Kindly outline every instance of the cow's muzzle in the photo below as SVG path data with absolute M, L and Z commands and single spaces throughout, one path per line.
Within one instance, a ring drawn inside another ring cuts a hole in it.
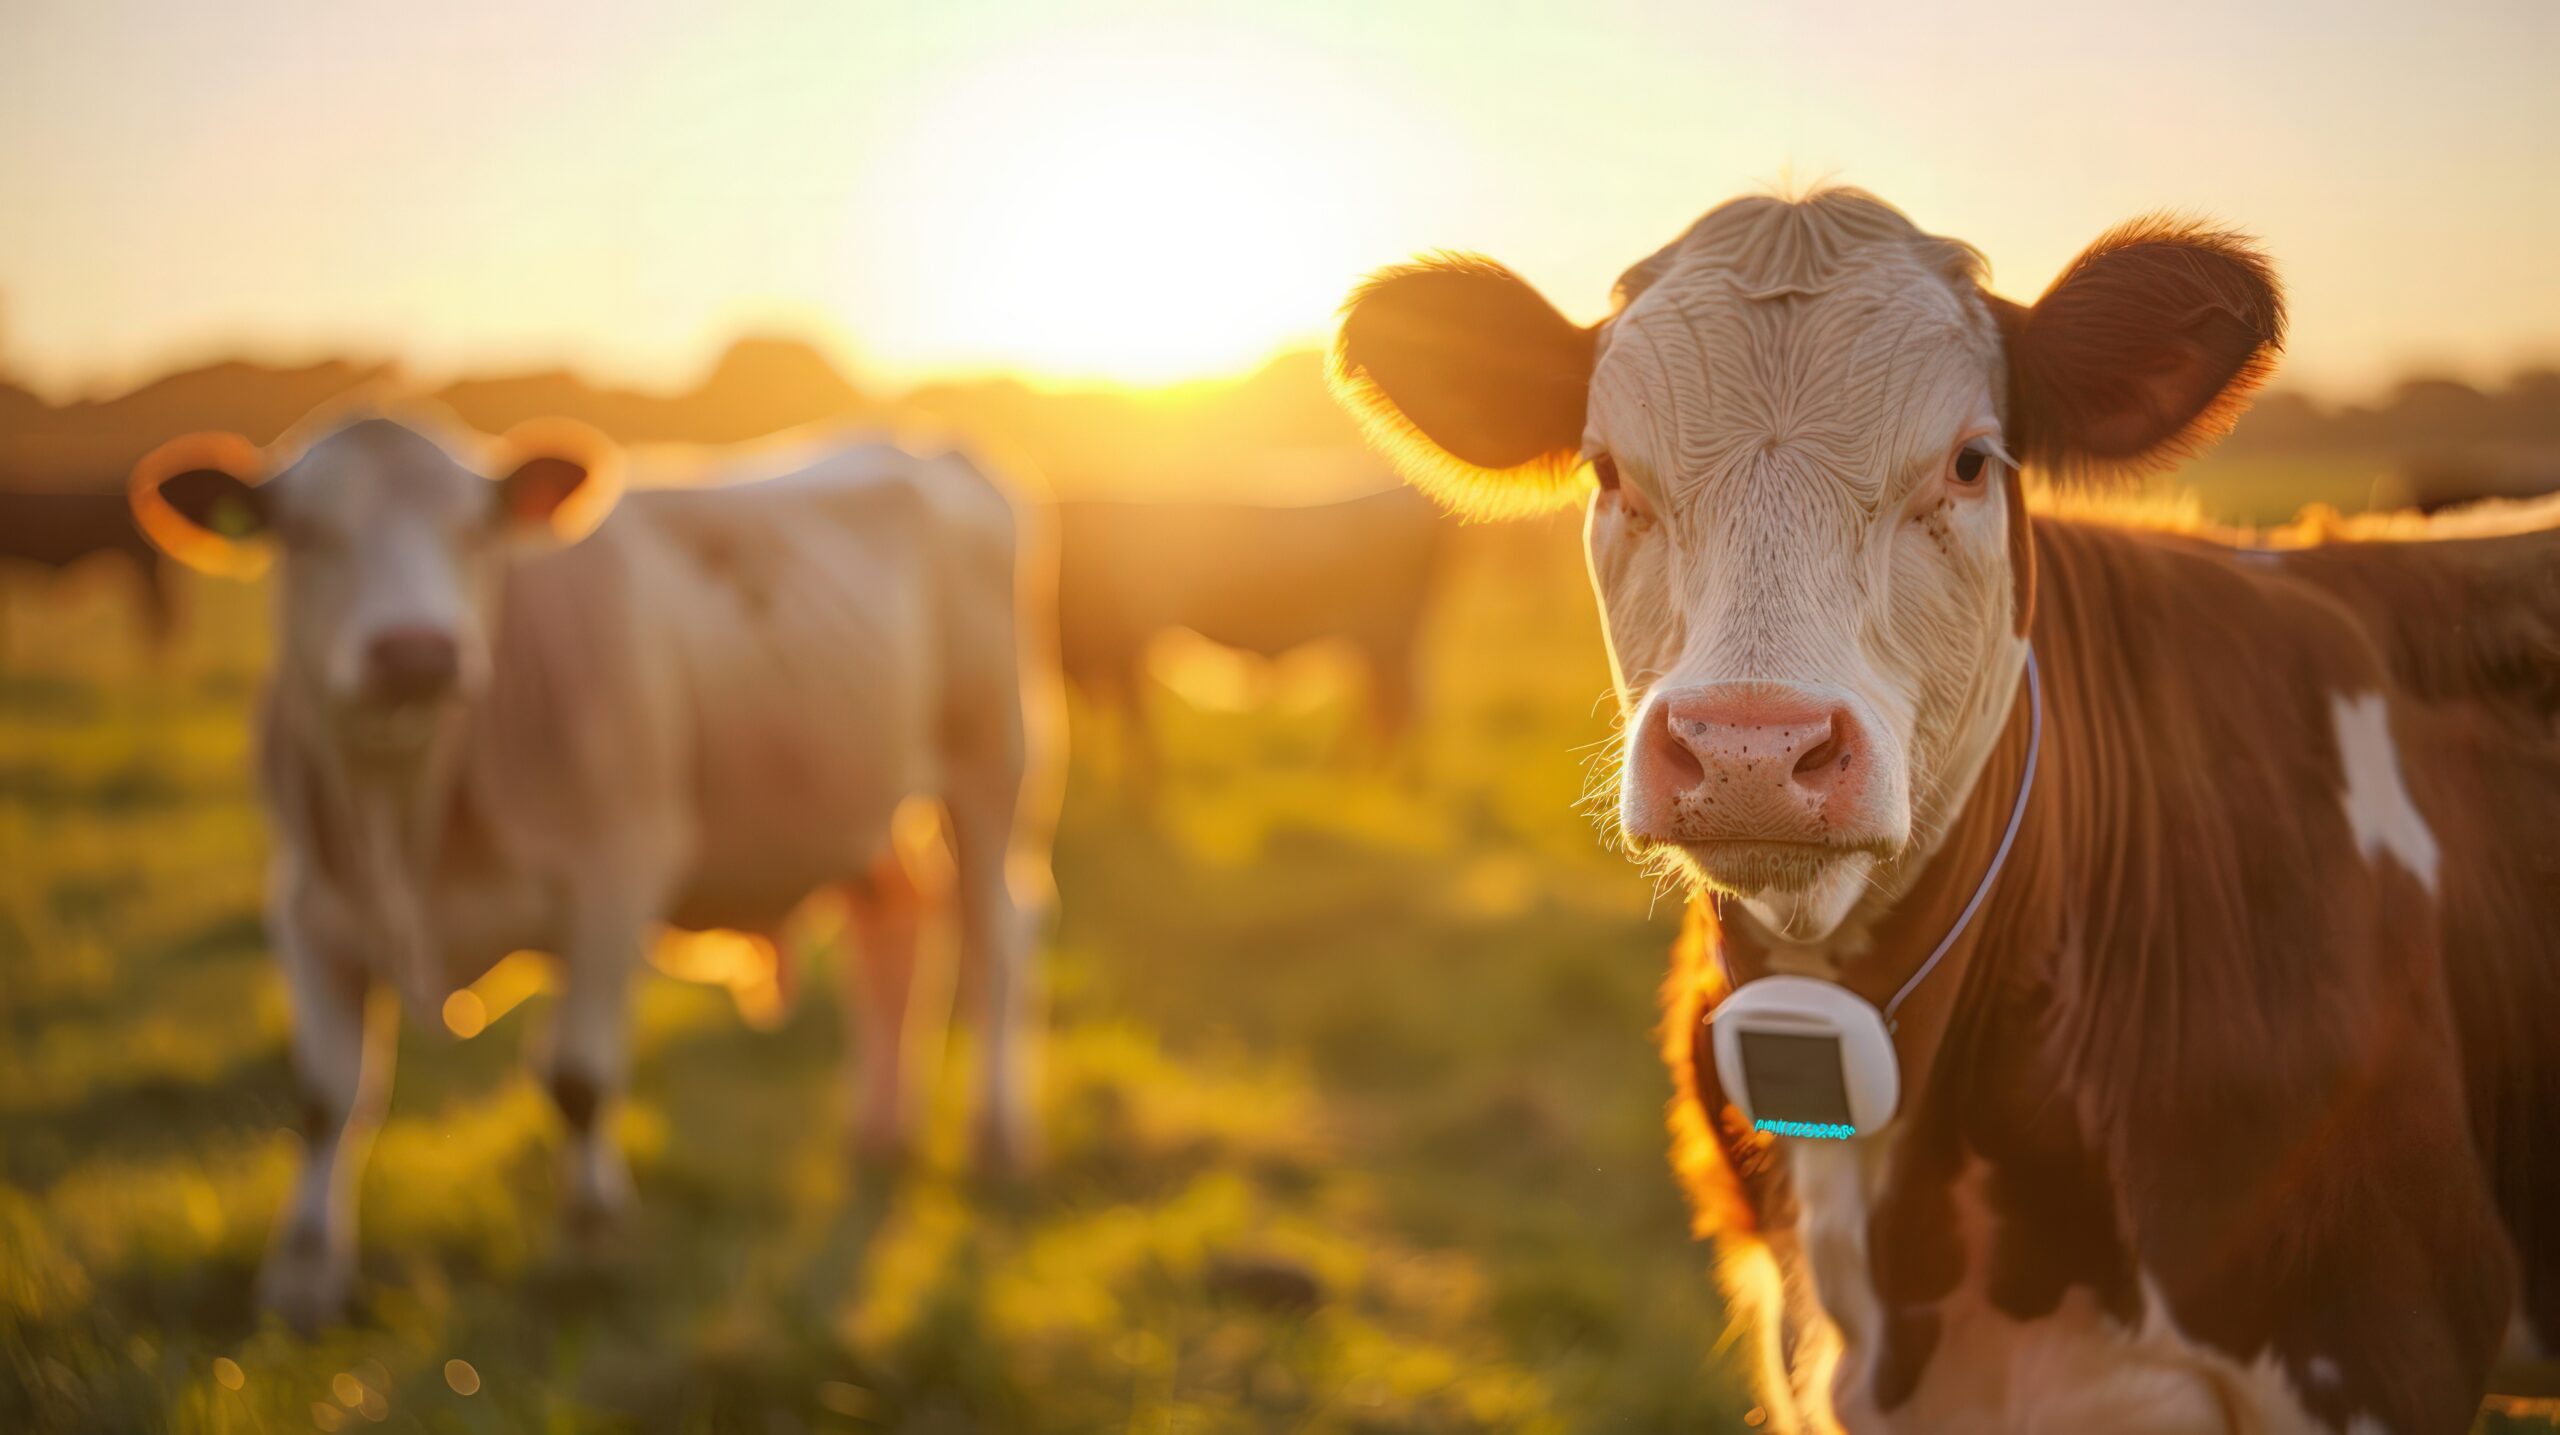
M 1630 840 L 1642 847 L 1677 845 L 1717 884 L 1739 891 L 1804 885 L 1839 855 L 1888 850 L 1898 841 L 1898 765 L 1860 705 L 1840 690 L 1766 681 L 1737 681 L 1659 691 L 1645 707 L 1630 747 L 1622 816 Z
M 441 629 L 420 627 L 389 630 L 374 637 L 365 646 L 362 674 L 362 697 L 367 703 L 385 707 L 411 707 L 435 703 L 456 693 L 461 673 L 460 646 L 454 635 Z

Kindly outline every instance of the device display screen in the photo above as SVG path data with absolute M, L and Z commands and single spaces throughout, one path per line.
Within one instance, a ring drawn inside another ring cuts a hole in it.
M 1839 1040 L 1830 1035 L 1760 1032 L 1746 1029 L 1736 1033 L 1754 1119 L 1760 1123 L 1779 1122 L 1810 1127 L 1837 1127 L 1845 1134 L 1851 1122 Z

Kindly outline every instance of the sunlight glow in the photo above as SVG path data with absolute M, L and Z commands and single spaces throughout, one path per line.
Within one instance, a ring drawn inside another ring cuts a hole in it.
M 854 236 L 844 299 L 854 334 L 911 362 L 954 369 L 1011 369 L 1038 378 L 1150 383 L 1244 369 L 1286 343 L 1318 341 L 1346 289 L 1381 253 L 1370 220 L 1390 195 L 1378 130 L 1400 131 L 1384 101 L 1317 61 L 1274 54 L 1271 39 L 1152 27 L 1093 31 L 992 56 L 941 86 L 858 188 L 848 220 Z
M 743 1021 L 758 1031 L 774 1029 L 786 1013 L 788 993 L 784 985 L 782 959 L 774 942 L 763 934 L 717 929 L 690 931 L 668 929 L 650 951 L 650 960 L 662 973 L 684 981 L 723 987 L 729 992 Z

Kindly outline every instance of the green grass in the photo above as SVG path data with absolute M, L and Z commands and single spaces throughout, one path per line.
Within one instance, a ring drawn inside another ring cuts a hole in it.
M 1711 1353 L 1722 1322 L 1664 1162 L 1651 996 L 1673 920 L 1571 810 L 1582 776 L 1572 749 L 1606 735 L 1605 670 L 1564 529 L 1489 535 L 1439 636 L 1428 740 L 1391 768 L 1360 758 L 1336 694 L 1241 711 L 1202 711 L 1164 695 L 1169 768 L 1153 811 L 1112 780 L 1108 732 L 1076 766 L 1060 844 L 1048 1174 L 1025 1191 L 981 1189 L 961 1161 L 966 1052 L 951 1052 L 927 1151 L 908 1171 L 855 1173 L 838 1143 L 840 1029 L 826 952 L 780 1031 L 750 1031 L 718 991 L 651 977 L 639 996 L 636 1093 L 624 1123 L 644 1210 L 608 1250 L 581 1254 L 553 1227 L 555 1122 L 517 1059 L 542 997 L 465 1043 L 405 1032 L 394 1106 L 362 1186 L 362 1304 L 354 1326 L 305 1345 L 255 1315 L 249 1285 L 295 1151 L 283 1003 L 256 918 L 264 843 L 246 772 L 246 712 L 263 659 L 262 594 L 197 583 L 186 643 L 160 668 L 131 649 L 112 594 L 12 587 L 0 742 L 0 1431 L 428 1428 L 432 1430 L 1459 1431 L 1732 1429 L 1749 1401 Z M 447 1383 L 455 1359 L 478 1377 L 469 1396 Z

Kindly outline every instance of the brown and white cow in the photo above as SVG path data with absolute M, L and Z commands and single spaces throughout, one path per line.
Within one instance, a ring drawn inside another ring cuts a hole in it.
M 447 996 L 517 948 L 556 954 L 563 978 L 547 1080 L 568 1128 L 571 1217 L 612 1217 L 628 1200 L 629 1178 L 608 1126 L 627 1079 L 629 983 L 660 925 L 769 932 L 813 891 L 839 886 L 848 898 L 861 967 L 842 982 L 859 1029 L 852 1075 L 855 1139 L 870 1152 L 902 1145 L 912 1116 L 900 1043 L 923 899 L 891 840 L 892 813 L 918 796 L 944 808 L 963 967 L 982 1000 L 980 1156 L 1003 1165 L 1028 1157 L 1037 998 L 1032 919 L 1047 900 L 1057 682 L 1043 641 L 1045 544 L 1028 541 L 1006 493 L 961 455 L 919 456 L 879 442 L 838 447 L 796 474 L 728 486 L 618 492 L 617 455 L 595 435 L 547 425 L 490 445 L 430 417 L 356 413 L 319 420 L 265 454 L 227 434 L 175 440 L 137 468 L 132 497 L 143 526 L 177 556 L 213 571 L 241 572 L 276 551 L 276 663 L 261 716 L 260 781 L 275 839 L 268 926 L 293 1001 L 295 1066 L 307 1093 L 309 1151 L 261 1279 L 263 1298 L 306 1329 L 339 1313 L 353 1277 L 352 1179 L 385 1100 L 397 1023 L 367 1022 L 368 994 L 389 995 L 430 1024 Z
M 2028 505 L 2019 462 L 2085 478 L 2173 459 L 2225 430 L 2281 343 L 2281 300 L 2268 264 L 2238 236 L 2173 221 L 2141 221 L 2103 236 L 2031 307 L 1990 295 L 1978 256 L 1860 192 L 1731 201 L 1625 275 L 1608 319 L 1577 327 L 1500 266 L 1456 257 L 1383 273 L 1350 301 L 1337 350 L 1337 388 L 1419 483 L 1475 512 L 1588 499 L 1587 548 L 1626 719 L 1620 821 L 1633 851 L 1685 874 L 1700 894 L 1666 996 L 1677 1161 L 1754 1331 L 1778 1428 L 1864 1431 L 2462 1431 L 2497 1360 L 2560 1330 L 2560 506 L 2505 536 L 2267 550 Z M 1899 1014 L 1900 1114 L 1878 1135 L 1841 1143 L 1755 1133 L 1720 1089 L 1700 1021 L 1732 985 L 1777 972 L 1832 979 L 1882 1007 L 1981 887 L 2027 774 L 2030 643 L 2040 665 L 2046 725 L 2015 848 L 1980 912 Z

